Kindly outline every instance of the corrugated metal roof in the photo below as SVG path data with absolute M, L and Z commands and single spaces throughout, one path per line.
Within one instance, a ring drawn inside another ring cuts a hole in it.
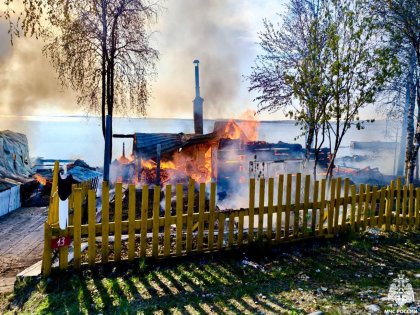
M 205 143 L 209 141 L 215 140 L 216 134 L 213 133 L 205 135 L 198 135 L 179 133 L 176 134 L 172 133 L 136 133 L 134 136 L 133 148 L 136 153 L 146 159 L 156 157 L 157 144 L 161 145 L 161 154 L 170 153 L 179 149 L 187 146 L 196 144 Z
M 76 166 L 68 170 L 68 174 L 72 175 L 74 180 L 78 182 L 83 182 L 97 178 L 103 175 L 99 172 L 91 170 L 90 169 L 77 166 Z

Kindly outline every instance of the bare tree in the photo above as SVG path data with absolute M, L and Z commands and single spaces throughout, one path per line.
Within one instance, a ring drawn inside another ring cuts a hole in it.
M 46 42 L 43 51 L 57 71 L 60 82 L 65 86 L 69 86 L 78 93 L 78 103 L 86 107 L 89 112 L 100 112 L 102 119 L 102 129 L 105 133 L 105 115 L 124 114 L 144 115 L 149 95 L 148 78 L 154 74 L 155 62 L 158 57 L 158 52 L 150 46 L 147 25 L 157 18 L 160 7 L 158 3 L 147 0 L 65 0 L 55 1 L 51 0 L 25 1 L 21 13 L 16 13 L 12 6 L 15 1 L 9 0 L 3 15 L 9 21 L 11 35 L 39 36 Z

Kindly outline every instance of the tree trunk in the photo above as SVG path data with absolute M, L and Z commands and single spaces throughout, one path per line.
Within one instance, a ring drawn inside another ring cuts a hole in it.
M 407 78 L 409 101 L 409 105 L 407 115 L 407 129 L 406 150 L 406 154 L 405 177 L 406 183 L 412 183 L 413 181 L 415 164 L 416 162 L 416 150 L 414 140 L 415 140 L 414 129 L 414 114 L 416 99 L 416 87 L 414 75 L 415 59 L 410 58 L 410 63 L 409 72 Z M 416 134 L 418 129 L 416 128 Z

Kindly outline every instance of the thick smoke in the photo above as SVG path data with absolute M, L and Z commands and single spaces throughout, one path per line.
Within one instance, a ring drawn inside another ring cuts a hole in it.
M 200 76 L 201 94 L 204 99 L 204 114 L 206 118 L 220 117 L 227 113 L 229 106 L 232 106 L 238 94 L 241 83 L 240 59 L 243 54 L 243 39 L 246 35 L 247 27 L 245 22 L 237 18 L 239 13 L 235 11 L 234 1 L 230 0 L 225 1 L 215 0 L 201 1 L 191 0 L 173 1 L 166 1 L 167 9 L 161 18 L 160 33 L 156 36 L 159 41 L 161 60 L 159 67 L 158 81 L 153 90 L 154 97 L 153 104 L 170 109 L 170 112 L 185 117 L 192 117 L 192 101 L 194 97 L 194 68 L 192 63 L 194 59 L 200 59 Z M 152 107 L 149 112 L 155 112 Z

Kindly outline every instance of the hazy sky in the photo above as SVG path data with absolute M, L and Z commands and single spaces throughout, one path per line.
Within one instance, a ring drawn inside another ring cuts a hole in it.
M 220 118 L 241 117 L 241 113 L 251 109 L 256 110 L 257 104 L 251 101 L 255 95 L 250 95 L 247 91 L 248 84 L 242 76 L 248 74 L 258 51 L 258 33 L 262 28 L 262 19 L 279 20 L 275 13 L 284 11 L 284 0 L 167 0 L 163 3 L 166 8 L 156 25 L 152 43 L 161 53 L 158 65 L 158 76 L 152 83 L 152 97 L 148 111 L 149 117 L 192 118 L 192 101 L 194 97 L 194 70 L 192 60 L 200 59 L 201 92 L 204 102 L 204 118 Z M 0 27 L 0 115 L 53 115 L 84 114 L 83 110 L 77 106 L 74 92 L 62 89 L 57 83 L 55 72 L 41 53 L 42 43 L 32 39 L 18 39 L 11 48 L 7 33 L 7 25 L 3 23 Z M 259 119 L 282 119 L 282 114 L 260 114 Z

